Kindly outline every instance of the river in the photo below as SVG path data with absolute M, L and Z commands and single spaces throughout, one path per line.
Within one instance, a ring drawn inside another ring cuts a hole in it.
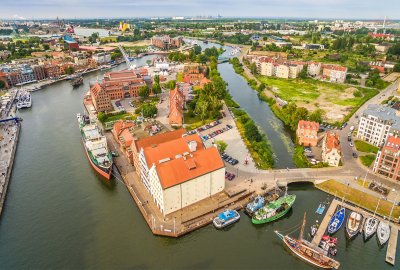
M 122 183 L 114 179 L 107 185 L 97 177 L 85 157 L 76 120 L 76 112 L 83 112 L 82 99 L 90 82 L 101 76 L 103 71 L 85 76 L 84 85 L 75 89 L 67 82 L 60 82 L 32 94 L 33 104 L 31 109 L 23 110 L 18 114 L 24 119 L 13 172 L 5 206 L 0 222 L 0 269 L 187 269 L 314 269 L 289 254 L 273 231 L 278 230 L 289 231 L 302 222 L 303 213 L 308 210 L 308 220 L 310 224 L 317 218 L 314 212 L 318 204 L 326 199 L 326 195 L 309 185 L 292 185 L 289 191 L 297 195 L 297 201 L 290 213 L 280 221 L 259 226 L 252 225 L 250 219 L 243 214 L 240 222 L 225 230 L 218 231 L 211 225 L 178 239 L 172 239 L 153 236 L 131 197 Z M 337 234 L 339 242 L 337 259 L 342 263 L 341 269 L 395 269 L 384 262 L 386 248 L 378 249 L 375 237 L 364 243 L 360 235 L 354 241 L 346 242 L 343 228 Z M 224 77 L 232 75 L 229 88 L 235 100 L 252 115 L 251 106 L 260 117 L 256 120 L 262 130 L 270 130 L 264 123 L 269 123 L 268 115 L 263 115 L 268 110 L 267 105 L 252 98 L 254 91 L 240 84 L 240 77 L 231 71 L 228 64 L 222 64 L 220 70 Z M 279 129 L 273 128 L 275 132 L 279 133 Z M 268 134 L 272 141 L 273 136 Z

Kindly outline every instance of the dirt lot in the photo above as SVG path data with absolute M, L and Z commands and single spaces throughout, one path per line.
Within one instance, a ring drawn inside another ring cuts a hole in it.
M 384 78 L 382 79 L 385 81 L 389 82 L 393 82 L 397 80 L 400 76 L 400 73 L 394 72 L 388 75 Z
M 116 47 L 119 45 L 121 45 L 125 47 L 142 46 L 147 46 L 151 44 L 150 41 L 151 40 L 139 40 L 141 41 L 130 42 L 126 42 L 108 43 L 103 46 L 107 46 Z

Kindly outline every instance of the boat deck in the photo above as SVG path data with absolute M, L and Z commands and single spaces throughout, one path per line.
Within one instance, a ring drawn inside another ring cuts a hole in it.
M 316 234 L 311 242 L 313 246 L 317 247 L 321 240 L 328 226 L 329 222 L 331 218 L 334 214 L 338 206 L 342 205 L 349 210 L 358 212 L 363 215 L 364 219 L 360 231 L 361 233 L 364 226 L 365 219 L 369 216 L 372 216 L 372 213 L 359 208 L 341 201 L 334 199 L 330 205 L 318 229 Z M 387 249 L 386 258 L 386 262 L 387 262 L 393 265 L 395 264 L 395 259 L 397 246 L 398 232 L 400 228 L 399 224 L 391 223 L 391 234 L 388 245 Z M 380 221 L 384 221 L 384 219 L 378 215 L 374 217 Z M 345 226 L 345 222 L 344 224 L 341 226 Z

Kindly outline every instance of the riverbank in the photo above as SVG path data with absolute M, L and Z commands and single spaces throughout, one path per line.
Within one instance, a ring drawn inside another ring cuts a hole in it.
M 11 122 L 11 124 L 7 124 L 3 123 L 0 127 L 0 216 L 2 213 L 5 202 L 8 188 L 13 168 L 16 151 L 17 149 L 21 125 L 20 123 Z

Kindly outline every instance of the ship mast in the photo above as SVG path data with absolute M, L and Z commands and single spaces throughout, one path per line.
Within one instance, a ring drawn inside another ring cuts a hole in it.
M 306 211 L 304 214 L 303 222 L 300 233 L 299 238 L 300 242 L 301 241 L 303 240 L 304 229 L 306 224 Z

